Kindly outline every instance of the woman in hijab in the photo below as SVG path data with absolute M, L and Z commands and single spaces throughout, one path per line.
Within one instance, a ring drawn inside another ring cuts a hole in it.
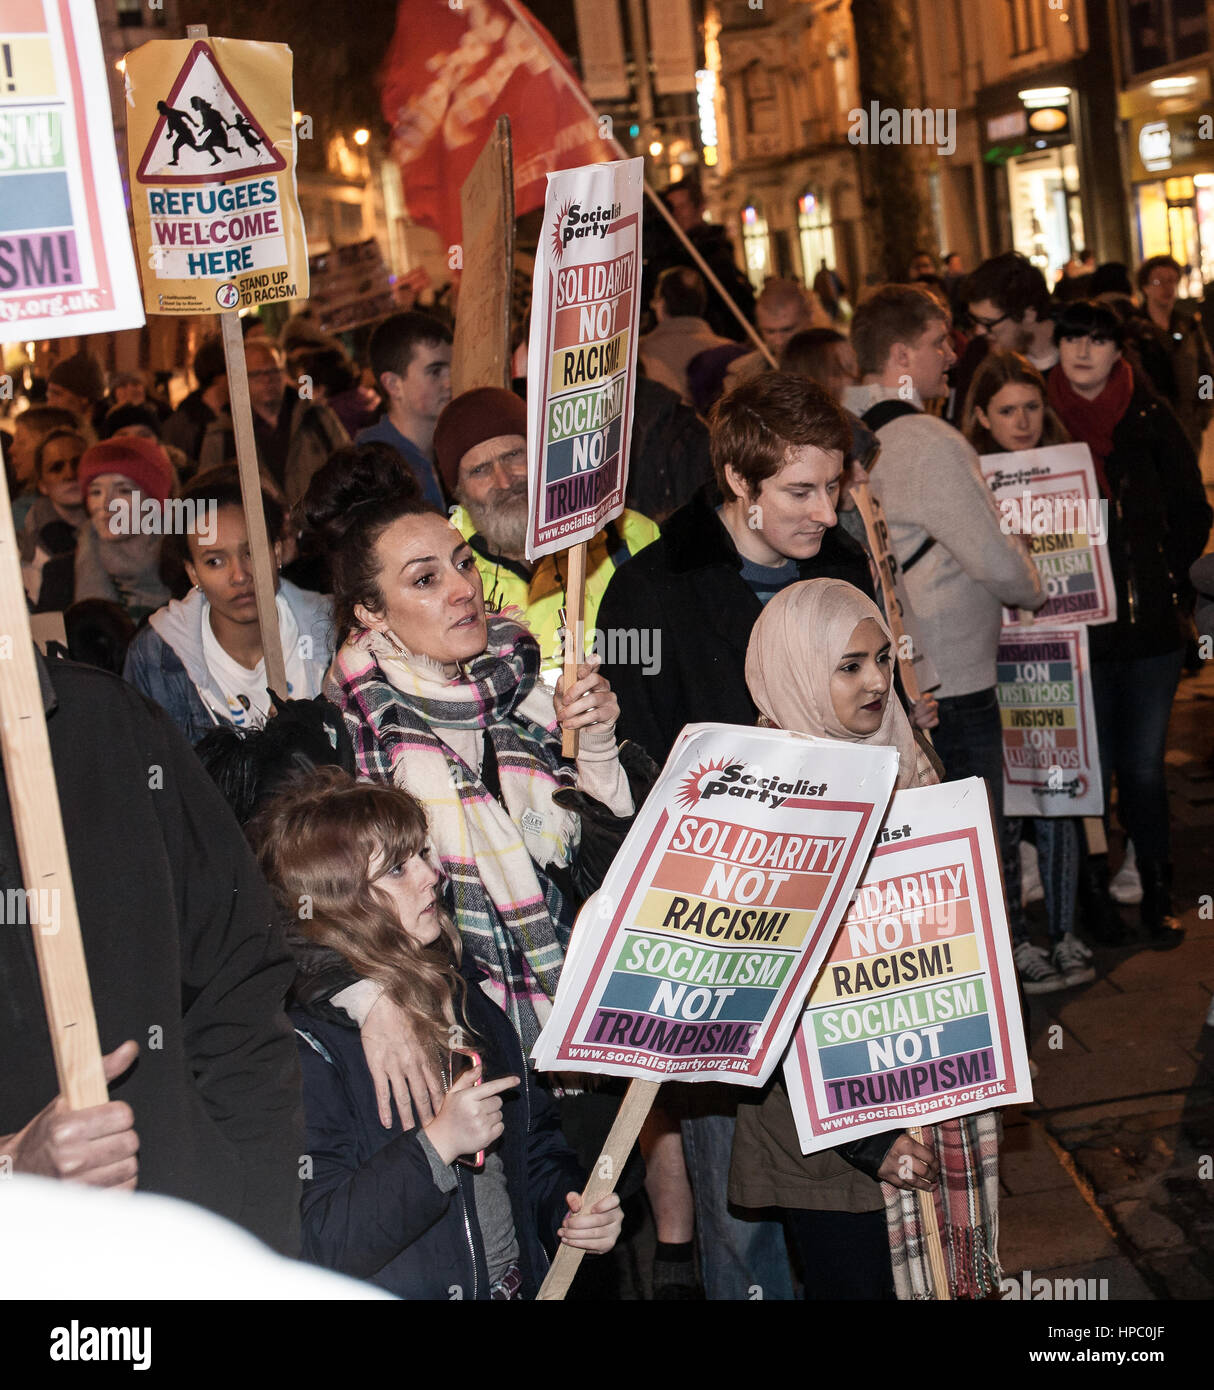
M 926 1297 L 930 1286 L 915 1191 L 933 1192 L 954 1298 L 983 1298 L 997 1288 L 998 1123 L 992 1111 L 925 1128 L 921 1144 L 897 1129 L 803 1156 L 781 1072 L 760 1103 L 740 1106 L 730 1176 L 729 1199 L 744 1207 L 781 1206 L 803 1269 L 807 1299 L 869 1299 Z M 791 585 L 770 601 L 752 631 L 746 662 L 747 683 L 764 725 L 831 739 L 893 746 L 899 753 L 898 790 L 930 785 L 940 780 L 933 754 L 917 737 L 892 690 L 892 637 L 876 604 L 843 580 L 817 579 Z

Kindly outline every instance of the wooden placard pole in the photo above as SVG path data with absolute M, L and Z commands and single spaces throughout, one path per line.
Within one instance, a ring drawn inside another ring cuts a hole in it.
M 888 565 L 881 561 L 889 548 L 885 539 L 880 533 L 868 483 L 862 483 L 852 488 L 852 495 L 863 520 L 871 551 L 874 558 L 885 606 L 886 620 L 894 638 L 899 670 L 907 697 L 913 703 L 918 702 L 922 696 L 912 658 L 906 654 L 907 645 L 901 617 L 901 606 L 897 597 L 893 575 Z
M 267 685 L 285 700 L 288 691 L 276 599 L 277 568 L 266 530 L 242 331 L 238 314 L 225 312 L 220 319 L 229 387 L 230 408 L 235 432 L 238 466 L 252 566 Z
M 577 679 L 577 667 L 584 661 L 585 641 L 585 596 L 587 557 L 587 542 L 580 542 L 566 552 L 568 558 L 566 584 L 565 633 L 563 648 L 563 688 L 567 691 Z M 578 730 L 562 730 L 562 755 L 567 758 L 576 758 L 579 745 Z
M 276 604 L 277 568 L 266 531 L 243 336 L 237 312 L 222 312 L 220 318 L 230 405 L 236 444 L 238 466 L 251 559 L 267 686 L 285 699 L 287 695 L 286 671 Z M 187 39 L 208 38 L 208 25 L 188 25 L 186 31 Z
M 604 1146 L 586 1186 L 581 1195 L 584 1209 L 612 1192 L 656 1098 L 660 1082 L 635 1079 L 630 1082 Z M 537 1296 L 537 1300 L 554 1301 L 565 1298 L 585 1251 L 561 1244 Z
M 934 1296 L 937 1301 L 951 1301 L 951 1294 L 934 1196 L 931 1192 L 917 1189 L 916 1193 L 933 1287 Z M 907 1131 L 915 1142 L 923 1144 L 923 1129 L 919 1126 L 910 1126 Z
M 12 649 L 0 654 L 0 739 L 12 818 L 27 895 L 38 970 L 61 1095 L 71 1110 L 106 1104 L 108 1095 L 59 802 L 8 491 L 0 485 L 0 632 Z

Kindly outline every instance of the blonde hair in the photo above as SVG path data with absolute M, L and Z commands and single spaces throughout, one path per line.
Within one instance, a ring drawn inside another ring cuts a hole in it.
M 452 1005 L 466 1032 L 471 1032 L 463 1015 L 467 989 L 458 968 L 463 953 L 458 929 L 441 907 L 437 909 L 442 933 L 434 944 L 420 945 L 405 931 L 389 898 L 371 881 L 371 863 L 378 854 L 387 868 L 425 852 L 428 828 L 422 806 L 403 789 L 357 780 L 339 768 L 325 766 L 294 781 L 258 815 L 249 829 L 262 869 L 285 910 L 297 917 L 297 930 L 305 939 L 338 952 L 359 976 L 381 984 L 440 1062 L 452 1047 Z

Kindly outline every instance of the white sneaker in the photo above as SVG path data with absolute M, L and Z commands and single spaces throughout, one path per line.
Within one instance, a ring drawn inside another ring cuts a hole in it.
M 1061 975 L 1066 988 L 1093 981 L 1096 973 L 1092 963 L 1092 952 L 1075 934 L 1067 932 L 1054 948 L 1052 960 L 1054 966 Z
M 1021 870 L 1021 900 L 1024 905 L 1042 900 L 1044 896 L 1036 847 L 1030 841 L 1021 840 L 1019 847 Z
M 1118 903 L 1129 905 L 1136 905 L 1141 903 L 1143 896 L 1141 879 L 1137 869 L 1135 849 L 1132 841 L 1127 841 L 1125 858 L 1117 874 L 1112 878 L 1109 888 L 1110 896 Z
M 1059 991 L 1068 987 L 1062 976 L 1055 968 L 1045 950 L 1026 940 L 1015 946 L 1013 956 L 1023 990 L 1027 995 Z

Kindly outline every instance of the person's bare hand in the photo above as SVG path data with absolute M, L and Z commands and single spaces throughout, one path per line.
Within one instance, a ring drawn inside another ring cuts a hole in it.
M 585 728 L 594 725 L 614 726 L 619 716 L 619 707 L 617 699 L 606 679 L 598 673 L 599 663 L 597 657 L 577 667 L 577 680 L 565 691 L 563 674 L 558 678 L 554 699 L 556 716 L 562 728 L 568 730 Z
M 923 730 L 927 730 L 937 727 L 939 723 L 938 704 L 933 694 L 928 694 L 912 704 L 911 711 L 911 720 L 914 726 Z
M 59 1095 L 8 1142 L 0 1141 L 0 1152 L 11 1155 L 15 1171 L 99 1186 L 133 1190 L 137 1184 L 139 1140 L 131 1108 L 125 1101 L 109 1101 L 104 1104 L 73 1111 Z M 112 1081 L 128 1070 L 138 1055 L 138 1044 L 130 1039 L 102 1059 L 106 1082 Z
M 446 1095 L 437 1116 L 423 1127 L 431 1144 L 448 1165 L 461 1155 L 478 1153 L 496 1140 L 503 1132 L 501 1093 L 518 1086 L 521 1080 L 516 1076 L 508 1076 L 483 1085 L 479 1084 L 483 1069 L 478 1065 L 461 1075 Z
M 581 1194 L 570 1192 L 566 1198 L 569 1211 L 558 1233 L 564 1244 L 596 1254 L 606 1253 L 614 1247 L 622 1229 L 623 1213 L 618 1195 L 614 1192 L 602 1198 L 592 1206 L 583 1210 Z
M 379 1120 L 384 1128 L 391 1128 L 393 1097 L 403 1130 L 413 1129 L 413 1106 L 423 1126 L 436 1114 L 443 1101 L 442 1083 L 410 1020 L 401 1008 L 385 992 L 370 1010 L 362 1026 L 361 1037 L 365 1058 L 374 1084 Z
M 904 1132 L 891 1147 L 877 1174 L 878 1179 L 902 1190 L 933 1190 L 936 1185 L 939 1173 L 939 1162 L 931 1151 Z

